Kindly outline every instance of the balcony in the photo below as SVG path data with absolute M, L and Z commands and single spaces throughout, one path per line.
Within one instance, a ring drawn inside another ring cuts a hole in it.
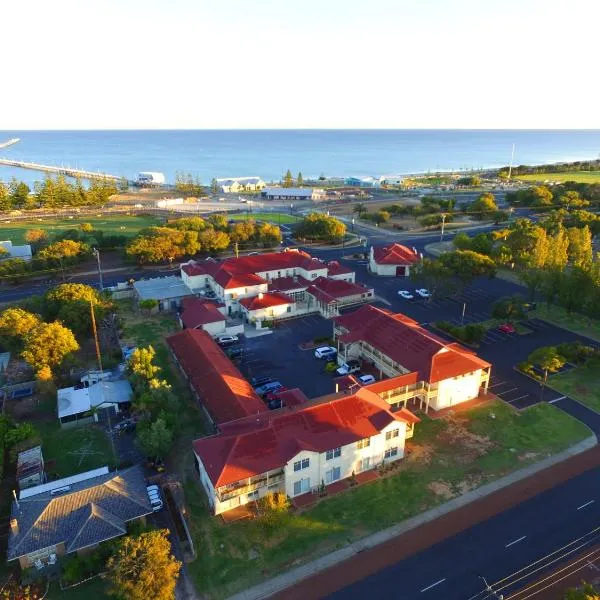
M 229 485 L 218 489 L 217 494 L 219 501 L 222 502 L 241 495 L 250 493 L 258 489 L 278 483 L 282 482 L 284 479 L 284 471 L 282 470 L 269 475 L 265 474 Z

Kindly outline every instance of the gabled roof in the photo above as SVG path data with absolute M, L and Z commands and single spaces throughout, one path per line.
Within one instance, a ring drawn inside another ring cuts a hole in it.
M 157 277 L 146 280 L 134 281 L 133 286 L 141 300 L 151 299 L 155 300 L 159 300 L 180 298 L 186 296 L 192 296 L 193 292 L 182 280 L 179 276 L 166 276 L 164 277 Z
M 279 306 L 291 304 L 295 304 L 295 300 L 284 294 L 276 292 L 271 292 L 269 293 L 263 293 L 253 297 L 241 298 L 238 302 L 245 307 L 249 311 L 264 309 L 276 306 Z
M 186 329 L 167 338 L 168 343 L 197 394 L 216 424 L 220 424 L 266 411 L 267 407 L 254 391 L 251 385 L 242 375 L 207 332 L 199 329 Z
M 225 427 L 222 434 L 197 440 L 193 443 L 194 451 L 201 460 L 211 481 L 216 488 L 282 467 L 303 449 L 321 453 L 378 434 L 385 427 L 394 421 L 408 421 L 407 414 L 391 413 L 388 404 L 366 388 L 361 388 L 351 395 L 343 394 L 323 398 L 311 403 L 289 408 L 284 408 L 254 417 L 250 417 L 239 423 L 233 423 Z
M 63 542 L 67 552 L 75 551 L 121 535 L 127 531 L 124 523 L 151 513 L 152 509 L 148 499 L 143 471 L 138 465 L 118 472 L 105 473 L 67 485 L 61 494 L 59 486 L 60 481 L 53 482 L 54 493 L 45 486 L 39 486 L 40 492 L 36 494 L 36 487 L 25 490 L 30 494 L 11 505 L 11 518 L 16 520 L 19 533 L 10 533 L 8 548 L 8 561 Z
M 226 317 L 218 309 L 224 305 L 194 297 L 185 297 L 182 302 L 183 312 L 181 316 L 182 321 L 185 327 L 192 329 L 199 327 L 206 324 L 225 321 Z
M 278 291 L 279 292 L 283 292 L 302 291 L 307 289 L 311 284 L 309 280 L 301 276 L 296 276 L 292 277 L 281 277 L 272 279 L 269 281 L 268 288 L 270 292 Z
M 335 322 L 348 332 L 338 337 L 342 343 L 350 343 L 363 340 L 391 359 L 410 371 L 418 373 L 419 379 L 432 383 L 485 368 L 491 365 L 457 343 L 449 343 L 420 326 L 417 322 L 403 314 L 393 314 L 387 310 L 371 306 L 363 306 L 356 311 L 334 318 Z
M 398 243 L 391 243 L 391 244 L 381 247 L 374 248 L 373 253 L 374 259 L 377 264 L 388 265 L 395 265 L 404 266 L 411 265 L 419 261 L 419 255 L 409 248 Z
M 339 299 L 366 293 L 372 290 L 372 289 L 360 284 L 349 282 L 344 280 L 332 279 L 325 277 L 317 277 L 312 283 L 307 292 L 322 302 L 329 303 L 335 302 Z
M 330 276 L 353 273 L 353 270 L 343 265 L 337 261 L 332 260 L 327 263 L 328 275 Z

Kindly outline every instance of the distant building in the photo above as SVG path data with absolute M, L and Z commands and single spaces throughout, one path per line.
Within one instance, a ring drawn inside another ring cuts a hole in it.
M 402 185 L 404 180 L 404 176 L 400 175 L 385 175 L 379 178 L 380 185 L 385 186 L 397 186 Z
M 380 180 L 377 178 L 369 176 L 365 176 L 361 177 L 350 177 L 345 179 L 345 184 L 349 186 L 353 186 L 367 188 L 376 188 L 380 187 Z
M 16 478 L 20 490 L 22 490 L 45 483 L 45 478 L 44 463 L 41 446 L 37 446 L 17 454 L 17 461 Z
M 369 269 L 371 273 L 382 276 L 408 277 L 410 273 L 410 268 L 420 261 L 420 256 L 415 249 L 407 247 L 398 243 L 392 243 L 382 247 L 375 247 L 371 246 L 369 256 Z
M 261 193 L 261 197 L 268 200 L 322 200 L 326 198 L 326 193 L 324 189 L 316 188 L 295 188 L 273 187 L 265 187 Z
M 35 566 L 41 568 L 48 563 L 54 564 L 58 556 L 74 553 L 84 553 L 104 542 L 127 534 L 127 524 L 152 513 L 142 469 L 138 465 L 110 474 L 108 466 L 22 490 L 19 495 L 19 500 L 12 502 L 7 557 L 8 561 L 18 560 L 23 569 Z
M 266 183 L 259 177 L 236 177 L 234 178 L 222 178 L 216 180 L 220 190 L 224 193 L 237 193 L 253 191 L 259 191 L 265 189 Z
M 4 254 L 0 255 L 0 260 L 4 259 L 15 258 L 19 258 L 26 261 L 30 261 L 32 258 L 32 252 L 31 245 L 27 244 L 23 245 L 13 245 L 12 240 L 6 240 L 4 241 L 0 241 L 0 246 L 4 248 L 8 252 L 8 256 Z
M 166 182 L 164 174 L 159 172 L 140 172 L 135 183 L 138 187 L 152 187 L 164 185 Z
M 180 306 L 184 297 L 195 295 L 182 279 L 176 276 L 168 276 L 166 277 L 159 277 L 146 280 L 141 280 L 134 282 L 133 287 L 138 301 L 152 299 L 158 302 L 155 312 L 175 310 Z

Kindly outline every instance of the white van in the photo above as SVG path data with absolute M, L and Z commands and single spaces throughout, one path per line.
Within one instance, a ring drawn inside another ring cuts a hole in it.
M 147 485 L 147 492 L 150 503 L 152 507 L 153 512 L 159 511 L 164 507 L 163 501 L 161 495 L 159 486 L 155 484 Z

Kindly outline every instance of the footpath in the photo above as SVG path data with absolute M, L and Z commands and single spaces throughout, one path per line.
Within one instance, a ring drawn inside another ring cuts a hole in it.
M 232 596 L 229 600 L 257 600 L 267 598 L 279 600 L 307 600 L 324 597 L 395 563 L 494 516 L 574 477 L 600 464 L 600 452 L 596 437 L 592 436 L 564 451 L 506 476 L 396 525 L 361 539 L 339 550 L 321 557 Z

